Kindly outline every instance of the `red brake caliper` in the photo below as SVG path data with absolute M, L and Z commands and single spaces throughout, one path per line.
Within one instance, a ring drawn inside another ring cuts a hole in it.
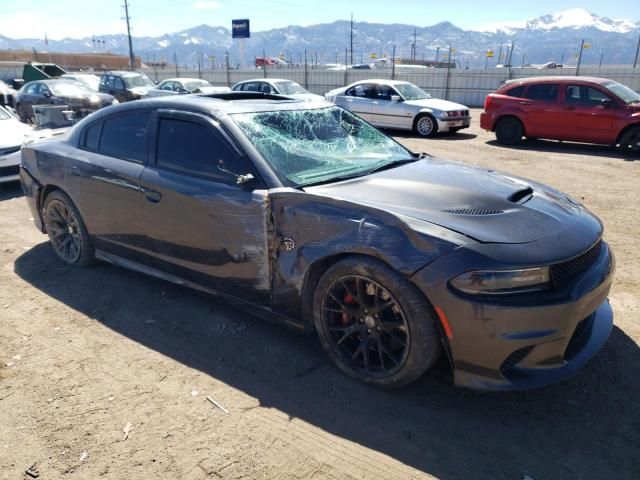
M 343 326 L 347 326 L 350 322 L 349 321 L 349 314 L 345 312 L 342 312 L 341 317 L 341 321 Z M 344 299 L 345 304 L 352 304 L 354 301 L 352 294 L 346 293 L 344 296 L 343 301 Z

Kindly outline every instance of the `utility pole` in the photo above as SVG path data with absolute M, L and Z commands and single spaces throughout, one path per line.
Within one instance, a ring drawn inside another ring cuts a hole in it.
M 436 52 L 436 58 L 435 63 L 436 61 L 436 68 L 439 61 L 439 53 L 440 47 L 437 47 Z
M 352 66 L 353 64 L 353 13 L 351 13 L 350 28 L 350 62 Z
M 418 29 L 414 28 L 414 38 L 412 46 L 412 60 L 414 61 L 416 60 L 417 38 L 417 30 Z
M 175 72 L 177 79 L 179 76 L 178 66 L 177 55 L 175 51 L 174 50 L 173 55 L 173 59 L 175 67 Z
M 599 68 L 599 70 L 602 66 L 604 53 L 601 51 L 600 57 Z
M 132 42 L 130 22 L 130 18 L 128 10 L 129 6 L 128 0 L 124 0 L 125 17 L 126 21 L 127 28 L 128 42 L 129 47 L 130 67 L 131 71 L 135 70 L 135 59 L 133 51 Z
M 637 65 L 638 57 L 638 55 L 640 51 L 640 37 L 639 35 L 637 46 L 635 55 L 634 59 L 633 68 L 635 69 Z
M 579 53 L 577 66 L 576 71 L 576 76 L 580 75 L 579 74 L 579 72 L 581 61 L 584 45 L 584 39 L 582 39 L 581 45 Z

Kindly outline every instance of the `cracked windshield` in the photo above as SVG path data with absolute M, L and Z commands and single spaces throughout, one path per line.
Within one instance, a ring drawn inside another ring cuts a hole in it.
M 283 176 L 296 186 L 305 186 L 364 175 L 372 171 L 394 163 L 412 159 L 411 153 L 391 139 L 350 113 L 335 107 L 323 108 L 325 109 L 265 112 L 232 115 L 235 121 L 266 160 Z

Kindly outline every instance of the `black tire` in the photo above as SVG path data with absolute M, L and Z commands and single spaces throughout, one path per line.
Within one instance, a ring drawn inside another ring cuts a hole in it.
M 517 119 L 513 117 L 508 117 L 500 120 L 496 126 L 495 131 L 496 137 L 498 142 L 503 145 L 516 145 L 521 143 L 524 132 L 524 129 L 521 122 Z
M 313 312 L 314 324 L 322 345 L 331 359 L 342 372 L 356 380 L 383 389 L 397 388 L 416 380 L 434 364 L 440 355 L 442 347 L 440 334 L 430 306 L 422 294 L 411 284 L 388 266 L 371 258 L 356 256 L 343 259 L 328 269 L 320 279 L 313 296 Z
M 619 151 L 624 155 L 630 158 L 640 158 L 640 126 L 636 126 L 631 128 L 624 133 L 621 138 L 618 147 Z
M 438 130 L 438 125 L 436 119 L 432 115 L 428 114 L 421 114 L 416 117 L 414 124 L 414 132 L 418 135 L 422 137 L 430 137 L 436 134 Z
M 77 209 L 69 197 L 61 191 L 56 190 L 45 197 L 43 212 L 43 221 L 52 246 L 57 255 L 65 264 L 86 267 L 95 264 L 95 251 L 84 223 Z

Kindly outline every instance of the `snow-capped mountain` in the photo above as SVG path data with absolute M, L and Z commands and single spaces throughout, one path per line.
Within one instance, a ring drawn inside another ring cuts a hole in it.
M 508 22 L 493 22 L 481 25 L 473 29 L 475 31 L 495 33 L 500 32 L 508 33 L 512 34 L 521 29 L 545 31 L 550 31 L 556 29 L 572 29 L 593 28 L 603 32 L 626 33 L 636 29 L 640 28 L 640 22 L 628 20 L 614 20 L 596 15 L 581 8 L 575 8 L 527 20 Z
M 371 55 L 390 56 L 394 48 L 398 57 L 409 57 L 416 32 L 416 59 L 445 59 L 448 46 L 455 48 L 452 60 L 456 60 L 460 66 L 479 67 L 485 64 L 487 50 L 493 50 L 496 54 L 487 64 L 504 63 L 508 44 L 514 44 L 512 64 L 554 62 L 574 63 L 582 38 L 589 42 L 591 49 L 585 50 L 582 61 L 585 65 L 598 63 L 602 57 L 604 64 L 632 64 L 640 28 L 640 22 L 632 20 L 614 20 L 592 14 L 582 9 L 573 9 L 528 20 L 480 26 L 470 30 L 462 30 L 448 21 L 425 27 L 415 27 L 411 25 L 358 22 L 354 23 L 354 63 L 367 62 Z M 306 26 L 292 26 L 253 33 L 244 43 L 244 57 L 246 66 L 252 64 L 254 56 L 284 56 L 287 60 L 296 63 L 303 61 L 305 49 L 309 63 L 331 63 L 344 62 L 349 41 L 350 25 L 348 21 L 337 21 L 332 23 Z M 156 37 L 133 37 L 134 52 L 145 62 L 164 60 L 171 64 L 176 58 L 179 64 L 194 67 L 200 54 L 205 68 L 222 65 L 228 51 L 231 66 L 241 62 L 239 41 L 232 40 L 229 28 L 202 25 L 185 30 Z M 76 39 L 67 38 L 58 41 L 49 39 L 48 49 L 59 52 L 90 52 L 96 49 L 91 38 Z M 42 39 L 11 39 L 0 35 L 0 49 L 47 50 Z M 126 55 L 128 51 L 127 36 L 119 34 L 99 37 L 105 42 L 100 50 Z

